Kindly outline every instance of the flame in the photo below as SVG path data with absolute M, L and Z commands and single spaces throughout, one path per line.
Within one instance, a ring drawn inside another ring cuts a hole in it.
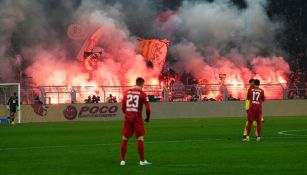
M 151 85 L 159 85 L 159 82 L 157 78 L 153 78 L 151 79 L 150 79 L 148 84 Z
M 236 79 L 233 79 L 231 83 L 234 87 L 237 87 L 238 85 L 238 83 Z
M 220 92 L 219 91 L 215 91 L 214 98 L 219 98 L 220 94 Z
M 228 77 L 233 77 L 228 79 L 226 77 L 226 84 L 230 85 L 229 86 L 228 90 L 228 94 L 230 95 L 234 98 L 240 98 L 240 99 L 244 97 L 244 93 L 242 93 L 242 90 L 244 90 L 244 82 L 239 74 L 234 75 Z
M 282 84 L 287 83 L 287 81 L 281 76 L 278 77 L 278 82 Z
M 210 92 L 209 96 L 210 98 L 214 98 L 213 92 Z
M 134 86 L 135 85 L 135 81 L 134 80 L 130 80 L 129 85 L 130 86 Z
M 209 96 L 207 96 L 210 100 L 211 98 L 217 100 L 221 100 L 220 96 L 220 92 L 218 91 L 212 91 L 207 95 Z

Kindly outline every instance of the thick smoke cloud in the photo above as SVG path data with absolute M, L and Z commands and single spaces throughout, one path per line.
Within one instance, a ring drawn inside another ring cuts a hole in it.
M 265 0 L 246 0 L 247 7 L 241 10 L 230 1 L 224 0 L 217 0 L 211 3 L 209 2 L 197 2 L 184 1 L 177 14 L 171 17 L 164 25 L 169 26 L 176 26 L 174 32 L 179 42 L 174 44 L 171 51 L 177 62 L 174 67 L 174 69 L 192 73 L 197 79 L 201 79 L 213 83 L 219 83 L 218 74 L 227 74 L 226 83 L 232 83 L 234 78 L 241 82 L 246 82 L 252 77 L 261 75 L 271 75 L 271 81 L 276 76 L 283 76 L 290 71 L 289 67 L 283 58 L 275 59 L 275 56 L 283 54 L 281 50 L 274 45 L 275 36 L 283 27 L 282 21 L 272 21 L 267 15 L 265 9 L 267 5 Z M 265 65 L 269 69 L 259 69 L 263 62 L 271 62 Z M 265 83 L 268 83 L 268 76 L 261 78 Z M 276 73 L 276 65 L 280 73 Z M 265 61 L 254 61 L 261 59 Z
M 23 21 L 24 20 L 24 16 L 21 12 L 22 6 L 25 4 L 20 3 L 16 3 L 9 1 L 5 1 L 1 3 L 0 18 L 0 33 L 1 31 L 0 40 L 0 62 L 1 60 L 0 69 L 0 80 L 4 81 L 13 81 L 15 77 L 15 74 L 13 73 L 17 67 L 15 67 L 16 61 L 15 55 L 11 53 L 12 51 L 11 46 L 12 48 L 11 38 L 19 22 Z M 16 65 L 19 66 L 21 65 Z
M 31 76 L 36 85 L 75 85 L 88 84 L 85 71 L 82 68 L 82 64 L 76 60 L 77 54 L 85 40 L 74 41 L 66 36 L 66 29 L 69 24 L 74 23 L 79 23 L 88 36 L 99 28 L 103 26 L 104 33 L 97 43 L 95 50 L 103 51 L 105 57 L 99 63 L 96 80 L 98 80 L 100 85 L 115 85 L 114 82 L 126 83 L 138 76 L 151 77 L 154 73 L 147 69 L 143 57 L 135 53 L 137 44 L 136 36 L 132 36 L 129 27 L 136 28 L 130 17 L 137 17 L 141 19 L 140 13 L 145 12 L 152 4 L 146 1 L 129 5 L 125 2 L 83 0 L 68 1 L 60 0 L 53 1 L 43 0 L 35 0 L 27 2 L 5 0 L 3 4 L 0 8 L 1 22 L 1 30 L 3 30 L 1 37 L 1 59 L 0 82 L 18 81 L 19 71 L 15 69 L 21 69 L 26 76 Z M 152 33 L 146 27 L 150 28 L 150 25 L 143 25 L 144 29 L 143 34 Z M 18 59 L 21 65 L 16 64 L 16 58 L 19 54 L 22 55 L 22 60 Z M 111 82 L 110 77 L 114 77 L 118 76 L 119 80 Z M 149 20 L 145 20 L 138 24 L 145 23 L 150 24 Z M 129 26 L 126 21 L 131 23 Z M 151 17 L 150 13 L 146 13 Z
M 62 0 L 49 1 L 45 0 L 17 1 L 2 0 L 0 10 L 0 29 L 2 34 L 0 38 L 0 58 L 1 62 L 0 81 L 5 82 L 18 81 L 19 71 L 31 76 L 36 85 L 82 85 L 86 84 L 111 85 L 129 84 L 137 76 L 144 76 L 148 79 L 157 76 L 158 72 L 153 72 L 147 68 L 142 56 L 136 53 L 137 38 L 162 38 L 167 37 L 171 39 L 169 57 L 172 61 L 167 64 L 180 73 L 189 72 L 199 79 L 214 83 L 218 82 L 218 73 L 226 73 L 230 83 L 235 79 L 245 82 L 252 76 L 270 75 L 275 76 L 290 72 L 287 64 L 282 58 L 274 59 L 283 54 L 274 44 L 275 33 L 282 30 L 282 21 L 272 21 L 267 15 L 265 9 L 267 4 L 265 0 L 247 0 L 247 8 L 240 9 L 228 0 L 216 0 L 212 2 L 202 1 L 184 1 L 167 20 L 160 24 L 156 23 L 157 14 L 166 10 L 161 4 L 162 1 L 119 1 L 77 0 L 68 1 Z M 67 26 L 72 23 L 79 23 L 86 32 L 88 36 L 102 26 L 103 36 L 99 40 L 95 49 L 103 52 L 103 57 L 99 62 L 95 78 L 97 82 L 87 82 L 87 75 L 82 68 L 81 63 L 75 60 L 85 40 L 71 40 L 66 34 Z M 264 72 L 258 68 L 262 64 L 266 64 L 267 70 L 277 70 L 272 72 Z
M 267 50 L 271 50 L 274 46 L 273 42 L 276 31 L 281 28 L 281 23 L 272 21 L 267 17 L 265 9 L 266 5 L 266 1 L 262 0 L 247 0 L 247 9 L 239 9 L 229 1 L 222 0 L 218 0 L 212 3 L 207 2 L 197 3 L 189 3 L 189 1 L 185 1 L 179 10 L 179 33 L 186 39 L 194 43 L 204 52 L 218 49 L 219 51 L 229 52 L 229 49 L 234 48 L 238 49 L 242 53 L 261 52 Z

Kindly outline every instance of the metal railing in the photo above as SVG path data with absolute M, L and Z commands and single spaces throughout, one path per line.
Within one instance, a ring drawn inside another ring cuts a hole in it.
M 36 104 L 34 103 L 50 104 L 85 103 L 89 96 L 92 97 L 93 95 L 101 97 L 99 103 L 105 103 L 109 102 L 110 94 L 115 98 L 118 103 L 122 100 L 123 92 L 133 87 L 131 86 L 39 86 L 37 87 L 33 87 L 21 88 L 21 96 L 22 104 Z M 190 85 L 186 86 L 182 84 L 180 88 L 173 88 L 167 89 L 158 85 L 146 85 L 143 90 L 145 91 L 152 102 L 190 101 L 217 101 L 240 100 L 245 100 L 248 85 L 238 84 L 237 85 L 227 84 L 222 85 L 218 84 L 204 84 Z M 291 84 L 264 84 L 260 86 L 265 92 L 266 99 L 307 99 L 307 85 L 303 84 L 299 86 Z M 0 104 L 6 104 L 8 98 L 9 98 L 8 94 L 12 94 L 16 89 L 0 86 Z
M 110 95 L 118 101 L 122 100 L 123 92 L 133 87 L 131 86 L 40 86 L 36 87 L 32 87 L 24 90 L 24 94 L 22 99 L 24 103 L 22 104 L 31 104 L 36 103 L 38 95 L 39 97 L 39 101 L 44 104 L 57 104 L 78 103 L 85 103 L 88 98 L 92 98 L 93 96 L 98 97 L 100 100 L 96 102 L 104 103 L 108 102 Z M 150 98 L 154 101 L 161 101 L 163 94 L 163 89 L 160 88 L 160 86 L 144 86 L 144 90 Z M 39 92 L 38 94 L 37 89 Z

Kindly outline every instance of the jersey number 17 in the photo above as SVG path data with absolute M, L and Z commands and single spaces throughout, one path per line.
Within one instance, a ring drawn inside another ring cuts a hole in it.
M 252 100 L 254 101 L 258 101 L 260 96 L 260 92 L 255 91 L 254 90 L 252 94 L 253 96 Z

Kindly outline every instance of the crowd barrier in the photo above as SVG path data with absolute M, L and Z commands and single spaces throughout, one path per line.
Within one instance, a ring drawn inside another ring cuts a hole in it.
M 96 104 L 64 104 L 48 105 L 44 108 L 40 105 L 21 105 L 21 123 L 38 122 L 49 122 L 72 121 L 88 121 L 111 120 L 123 120 L 123 114 L 121 111 L 121 103 L 98 103 Z M 152 115 L 152 119 L 167 119 L 190 118 L 199 118 L 222 117 L 246 117 L 245 105 L 245 101 L 209 101 L 207 102 L 199 101 L 197 102 L 181 102 L 163 103 L 157 102 L 151 103 Z M 263 103 L 263 116 L 307 116 L 307 112 L 306 108 L 307 104 L 307 100 L 270 100 Z M 0 105 L 0 118 L 6 118 L 8 115 L 8 111 L 5 105 Z
M 74 103 L 81 104 L 85 102 L 91 102 L 96 101 L 102 103 L 113 101 L 120 102 L 124 91 L 133 87 L 131 86 L 49 86 L 27 87 L 22 86 L 20 90 L 20 98 L 22 104 L 31 104 L 42 103 L 47 105 L 54 104 L 67 104 Z M 170 89 L 161 85 L 148 85 L 144 86 L 144 90 L 147 94 L 151 102 L 195 101 L 228 101 L 245 100 L 248 85 L 240 84 L 232 85 L 234 84 L 205 84 L 185 85 L 180 82 L 175 82 Z M 284 99 L 282 100 L 295 99 L 307 99 L 307 83 L 302 83 L 300 84 L 264 84 L 260 86 L 265 92 L 265 98 L 271 100 Z M 0 104 L 6 104 L 8 99 L 13 93 L 18 91 L 17 86 L 0 86 Z

